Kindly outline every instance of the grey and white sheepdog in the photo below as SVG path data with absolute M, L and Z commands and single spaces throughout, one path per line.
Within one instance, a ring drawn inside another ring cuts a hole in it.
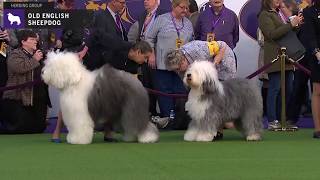
M 191 117 L 192 119 L 184 136 L 184 140 L 189 141 L 212 141 L 217 134 L 217 130 L 223 126 L 225 122 L 234 122 L 236 129 L 240 131 L 245 136 L 247 141 L 261 140 L 261 134 L 263 130 L 262 119 L 263 107 L 261 94 L 259 88 L 253 81 L 245 79 L 232 79 L 221 82 L 218 80 L 217 73 L 214 64 L 208 61 L 196 61 L 189 67 L 184 76 L 184 83 L 191 88 L 186 105 L 186 109 Z
M 46 83 L 55 87 L 60 90 L 60 105 L 64 122 L 68 130 L 67 142 L 73 144 L 88 144 L 92 142 L 94 126 L 98 124 L 107 124 L 120 125 L 124 133 L 123 139 L 126 141 L 133 141 L 138 140 L 139 142 L 146 143 L 156 142 L 159 136 L 157 128 L 150 122 L 148 113 L 149 103 L 147 92 L 138 79 L 132 75 L 126 72 L 117 70 L 108 65 L 106 65 L 95 71 L 91 72 L 87 70 L 81 63 L 77 55 L 72 53 L 58 53 L 50 52 L 42 72 L 42 78 Z

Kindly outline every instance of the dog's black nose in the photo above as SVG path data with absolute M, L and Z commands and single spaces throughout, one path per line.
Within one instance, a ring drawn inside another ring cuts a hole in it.
M 187 78 L 190 78 L 191 76 L 190 72 L 188 75 L 187 73 Z

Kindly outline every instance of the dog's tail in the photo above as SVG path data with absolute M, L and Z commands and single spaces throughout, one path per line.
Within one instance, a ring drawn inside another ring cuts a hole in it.
M 148 124 L 145 130 L 142 131 L 138 136 L 138 141 L 141 143 L 152 143 L 157 142 L 159 138 L 159 134 L 158 130 L 154 124 L 150 122 L 148 122 Z

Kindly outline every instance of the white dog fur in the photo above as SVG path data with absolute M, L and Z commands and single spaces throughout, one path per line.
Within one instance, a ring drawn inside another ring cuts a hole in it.
M 184 140 L 189 141 L 212 141 L 216 135 L 219 128 L 223 127 L 225 122 L 234 122 L 236 128 L 245 136 L 247 140 L 260 140 L 262 131 L 262 98 L 258 86 L 252 81 L 245 79 L 232 79 L 220 82 L 214 64 L 208 61 L 195 61 L 188 69 L 184 76 L 184 83 L 191 88 L 186 105 L 186 110 L 192 119 L 184 136 Z
M 73 53 L 49 53 L 42 72 L 42 78 L 46 83 L 55 87 L 60 90 L 60 106 L 62 113 L 64 122 L 68 130 L 67 142 L 73 144 L 88 144 L 92 142 L 95 124 L 108 122 L 120 124 L 124 131 L 124 140 L 131 141 L 138 140 L 139 142 L 146 143 L 156 142 L 158 139 L 158 131 L 154 125 L 148 121 L 148 97 L 147 93 L 139 81 L 130 74 L 115 69 L 107 65 L 93 72 L 88 71 L 81 63 L 77 55 Z M 117 89 L 127 89 L 122 86 L 124 86 L 132 92 L 126 92 L 121 90 L 117 91 Z M 137 96 L 140 105 L 134 104 Z M 122 97 L 121 102 L 117 102 L 117 97 Z M 116 103 L 116 106 L 109 103 Z

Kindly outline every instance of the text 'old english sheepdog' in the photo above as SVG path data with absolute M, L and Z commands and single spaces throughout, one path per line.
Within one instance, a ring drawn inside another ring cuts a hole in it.
M 219 128 L 223 127 L 225 122 L 234 122 L 235 127 L 245 136 L 247 141 L 261 140 L 261 134 L 263 130 L 262 119 L 263 108 L 260 90 L 257 85 L 253 81 L 245 79 L 232 79 L 220 82 L 214 64 L 208 61 L 197 61 L 192 64 L 184 75 L 184 83 L 191 88 L 186 105 L 186 109 L 191 117 L 192 119 L 184 136 L 184 140 L 189 141 L 212 141 L 216 135 Z
M 103 125 L 110 124 L 120 126 L 124 134 L 123 139 L 126 141 L 136 141 L 144 143 L 150 143 L 158 141 L 158 130 L 149 120 L 149 115 L 148 111 L 149 105 L 148 95 L 145 89 L 137 78 L 130 74 L 123 71 L 117 70 L 108 65 L 104 65 L 99 69 L 92 72 L 88 71 L 81 63 L 78 56 L 73 53 L 58 53 L 50 52 L 42 72 L 42 78 L 46 83 L 55 87 L 60 90 L 60 107 L 62 112 L 63 120 L 68 130 L 67 142 L 73 144 L 88 144 L 92 142 L 94 127 L 96 125 Z

